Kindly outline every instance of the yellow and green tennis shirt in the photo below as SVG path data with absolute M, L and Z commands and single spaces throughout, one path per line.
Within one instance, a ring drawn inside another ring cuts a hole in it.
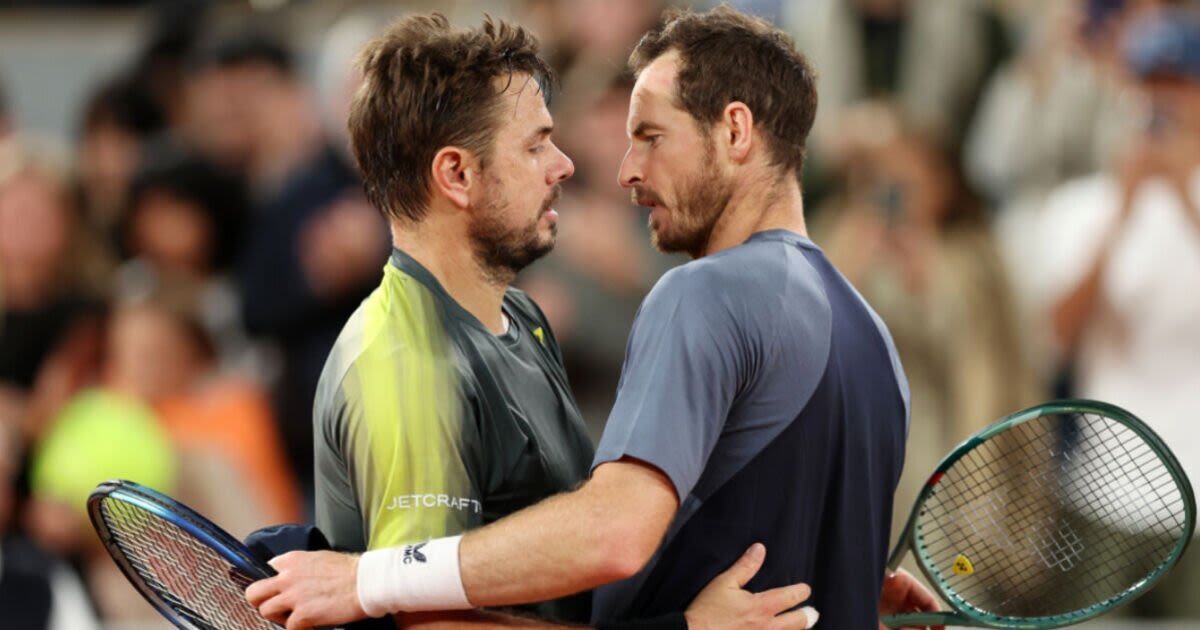
M 484 525 L 556 493 L 572 489 L 586 477 L 594 453 L 577 406 L 569 390 L 560 350 L 540 308 L 522 292 L 509 288 L 502 303 L 510 325 L 505 335 L 494 335 L 447 294 L 431 273 L 402 251 L 394 250 L 380 285 L 347 321 L 323 369 L 314 404 L 314 432 L 317 524 L 335 548 L 356 552 L 456 534 Z

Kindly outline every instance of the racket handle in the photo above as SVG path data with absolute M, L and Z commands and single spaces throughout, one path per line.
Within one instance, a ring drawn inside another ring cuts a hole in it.
M 911 613 L 882 616 L 880 620 L 886 627 L 895 629 L 909 627 L 944 626 L 989 627 L 955 612 L 943 611 L 944 612 Z

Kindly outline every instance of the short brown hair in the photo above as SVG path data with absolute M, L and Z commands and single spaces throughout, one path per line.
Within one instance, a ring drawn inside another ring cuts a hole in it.
M 477 154 L 486 169 L 493 145 L 493 135 L 499 124 L 500 96 L 509 85 L 497 89 L 496 78 L 525 74 L 537 82 L 545 99 L 549 98 L 554 74 L 538 54 L 540 45 L 534 35 L 521 27 L 489 17 L 476 29 L 454 29 L 443 15 L 437 13 L 403 17 L 365 47 L 358 59 L 364 80 L 353 100 L 348 121 L 352 148 L 361 172 L 367 197 L 384 214 L 395 219 L 418 221 L 424 216 L 430 197 L 430 166 L 435 155 L 444 146 L 459 146 Z
M 680 56 L 677 84 L 679 106 L 693 116 L 705 130 L 719 119 L 728 103 L 739 101 L 745 103 L 753 113 L 756 126 L 765 133 L 771 163 L 800 176 L 805 153 L 805 143 L 814 121 L 817 104 L 815 76 L 806 58 L 797 50 L 791 37 L 767 22 L 723 5 L 704 13 L 695 13 L 685 9 L 668 9 L 660 24 L 642 38 L 631 55 L 629 63 L 634 73 L 639 73 L 657 58 L 672 51 L 678 51 Z

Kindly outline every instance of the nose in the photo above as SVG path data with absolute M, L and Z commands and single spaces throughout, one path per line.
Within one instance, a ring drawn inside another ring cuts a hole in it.
M 573 176 L 575 169 L 573 162 L 563 151 L 556 146 L 555 149 L 558 153 L 560 159 L 550 173 L 551 179 L 551 184 L 555 184 L 563 181 Z
M 643 178 L 640 165 L 636 163 L 636 159 L 631 148 L 626 153 L 621 163 L 618 174 L 619 184 L 623 187 L 630 188 L 642 182 Z

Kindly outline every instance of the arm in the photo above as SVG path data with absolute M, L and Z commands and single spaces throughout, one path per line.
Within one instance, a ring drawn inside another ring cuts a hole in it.
M 427 545 L 385 548 L 362 557 L 328 552 L 292 552 L 270 561 L 280 576 L 258 582 L 247 589 L 247 597 L 266 618 L 277 620 L 298 616 L 306 623 L 338 623 L 367 617 L 371 611 L 399 611 L 405 607 L 390 604 L 393 595 L 406 595 L 420 587 L 438 591 L 447 576 L 460 583 L 467 602 L 458 601 L 460 608 L 501 606 L 554 599 L 634 575 L 652 558 L 678 507 L 674 486 L 664 474 L 652 467 L 630 459 L 601 465 L 579 490 L 559 495 L 463 536 L 460 543 L 444 538 Z M 434 592 L 437 602 L 455 600 Z M 451 608 L 455 603 L 445 603 L 435 607 Z M 400 578 L 401 569 L 410 577 Z
M 679 506 L 674 487 L 665 474 L 651 466 L 629 458 L 599 466 L 591 478 L 579 490 L 555 497 L 464 536 L 460 548 L 460 564 L 466 596 L 474 606 L 498 606 L 557 598 L 635 575 L 649 561 L 658 546 Z
M 1105 270 L 1109 263 L 1111 255 L 1132 213 L 1136 192 L 1141 185 L 1157 168 L 1152 146 L 1144 141 L 1123 159 L 1119 175 L 1120 197 L 1116 218 L 1100 239 L 1097 253 L 1081 278 L 1056 301 L 1051 311 L 1053 332 L 1060 348 L 1067 354 L 1073 349 L 1094 314 L 1101 295 Z
M 711 290 L 713 282 L 723 281 L 708 265 L 698 270 L 685 267 L 666 274 L 644 302 L 631 333 L 617 398 L 597 452 L 591 479 L 575 492 L 564 494 L 464 536 L 459 549 L 462 589 L 471 606 L 496 606 L 558 597 L 637 575 L 652 558 L 681 503 L 695 486 L 722 432 L 735 395 L 749 380 L 748 356 L 755 354 L 744 339 L 758 336 L 736 300 Z
M 766 551 L 762 544 L 754 544 L 727 570 L 713 579 L 689 606 L 683 616 L 687 621 L 681 622 L 670 616 L 654 620 L 640 620 L 624 623 L 605 624 L 599 630 L 662 630 L 685 627 L 689 630 L 721 630 L 742 629 L 800 630 L 813 627 L 820 616 L 812 606 L 795 609 L 810 596 L 811 590 L 806 584 L 796 584 L 753 594 L 743 589 L 760 569 L 765 559 Z M 475 611 L 468 616 L 445 613 L 407 615 L 403 627 L 409 627 L 410 620 L 421 619 L 421 628 L 460 627 L 441 623 L 467 624 L 471 627 L 566 628 L 552 623 Z M 487 527 L 472 534 L 483 534 Z
M 760 593 L 751 593 L 743 589 L 761 567 L 765 557 L 765 547 L 756 543 L 730 568 L 712 580 L 690 605 L 684 615 L 670 615 L 654 619 L 601 625 L 598 630 L 727 630 L 733 628 L 784 630 L 799 630 L 812 627 L 820 615 L 811 607 L 794 610 L 811 592 L 806 584 L 789 585 Z M 356 599 L 356 574 L 357 556 L 322 551 L 287 553 L 270 562 L 280 575 L 272 580 L 281 586 L 280 594 L 259 610 L 268 618 L 286 625 L 288 630 L 344 623 L 365 617 Z M 431 630 L 459 628 L 572 628 L 576 626 L 487 611 L 470 611 L 403 613 L 396 616 L 397 627 Z M 250 586 L 247 596 L 254 602 L 264 592 L 266 581 Z

